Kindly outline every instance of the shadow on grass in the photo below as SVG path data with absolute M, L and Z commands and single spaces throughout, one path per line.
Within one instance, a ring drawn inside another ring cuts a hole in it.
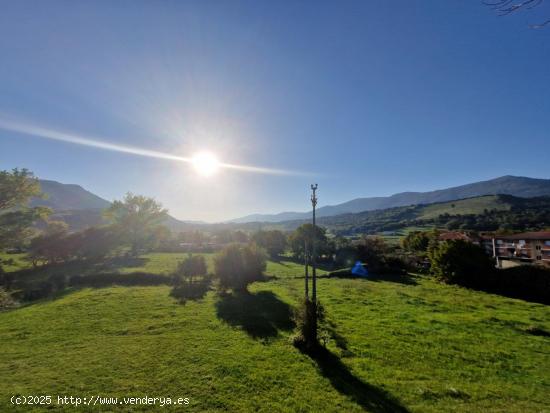
M 118 256 L 116 257 L 109 258 L 100 262 L 99 265 L 102 269 L 109 270 L 114 270 L 124 268 L 136 268 L 143 267 L 149 260 L 148 258 L 127 256 Z
M 179 300 L 180 304 L 184 304 L 188 301 L 194 301 L 199 300 L 205 297 L 210 288 L 212 281 L 212 277 L 204 277 L 203 279 L 192 281 L 194 282 L 184 282 L 178 285 L 175 285 L 171 291 L 170 295 L 175 298 Z
M 316 346 L 315 348 L 307 351 L 302 349 L 301 351 L 316 362 L 321 374 L 329 380 L 334 388 L 342 394 L 349 397 L 366 411 L 378 413 L 403 413 L 408 412 L 408 409 L 402 405 L 392 396 L 383 390 L 364 382 L 359 378 L 353 375 L 345 364 L 334 354 L 322 346 Z
M 283 256 L 285 257 L 280 257 L 280 261 L 275 261 L 278 263 L 284 262 L 284 261 L 296 264 L 303 266 L 304 264 L 304 259 L 302 258 L 298 258 L 291 256 Z M 318 269 L 329 272 L 329 271 L 333 271 L 335 268 L 333 263 L 332 262 L 328 262 L 318 261 L 316 264 Z
M 361 280 L 377 282 L 381 281 L 398 283 L 406 285 L 418 285 L 417 281 L 415 276 L 410 274 L 391 273 L 385 274 L 380 274 L 370 273 L 365 277 L 360 277 L 353 275 L 350 271 L 346 270 L 340 270 L 342 271 L 333 272 L 326 275 L 317 276 L 320 278 L 330 278 L 353 279 L 357 279 Z
M 292 310 L 290 306 L 277 298 L 275 294 L 269 291 L 262 291 L 257 293 L 239 292 L 222 296 L 216 304 L 217 317 L 229 324 L 229 325 L 242 328 L 248 335 L 256 339 L 265 339 L 277 336 L 279 330 L 291 331 L 295 326 L 292 317 Z

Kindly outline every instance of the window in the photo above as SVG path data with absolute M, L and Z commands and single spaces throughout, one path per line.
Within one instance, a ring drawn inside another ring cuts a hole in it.
M 550 246 L 550 240 L 547 240 L 543 243 L 547 246 Z

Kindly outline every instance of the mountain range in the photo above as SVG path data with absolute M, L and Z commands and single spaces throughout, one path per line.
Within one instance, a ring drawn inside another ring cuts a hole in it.
M 426 192 L 404 192 L 385 197 L 377 197 L 357 198 L 340 204 L 324 206 L 317 209 L 317 217 L 325 217 L 350 213 L 354 213 L 412 205 L 427 204 L 450 201 L 487 195 L 505 194 L 525 198 L 550 195 L 550 179 L 540 179 L 507 175 L 497 178 L 444 189 Z M 283 212 L 278 214 L 254 214 L 228 221 L 234 223 L 261 222 L 279 222 L 306 219 L 310 217 L 311 212 Z
M 322 224 L 324 218 L 340 216 L 378 210 L 414 205 L 421 205 L 439 203 L 488 195 L 504 194 L 524 198 L 530 198 L 550 195 L 550 179 L 539 179 L 524 177 L 504 176 L 498 178 L 445 189 L 426 192 L 405 192 L 386 197 L 380 197 L 358 198 L 341 204 L 318 207 L 317 214 Z M 90 192 L 78 185 L 72 184 L 65 184 L 49 180 L 40 180 L 42 191 L 47 197 L 32 199 L 31 206 L 41 205 L 51 207 L 54 211 L 53 218 L 67 222 L 72 230 L 77 230 L 103 223 L 102 210 L 110 206 L 110 202 Z M 216 227 L 257 228 L 250 223 L 284 223 L 303 220 L 310 218 L 310 212 L 284 212 L 279 214 L 268 215 L 256 214 L 233 220 L 223 224 L 217 224 Z M 199 228 L 207 224 L 179 220 L 170 216 L 165 224 L 175 231 Z M 347 221 L 349 217 L 341 217 Z M 290 227 L 295 225 L 291 222 Z

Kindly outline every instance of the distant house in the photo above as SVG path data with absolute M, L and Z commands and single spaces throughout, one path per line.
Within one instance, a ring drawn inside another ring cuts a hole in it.
M 497 266 L 501 267 L 510 261 L 518 263 L 543 265 L 550 266 L 550 231 L 538 231 L 507 235 L 495 235 L 491 237 L 485 236 L 483 241 L 483 245 L 487 251 L 491 251 L 493 256 L 497 262 Z

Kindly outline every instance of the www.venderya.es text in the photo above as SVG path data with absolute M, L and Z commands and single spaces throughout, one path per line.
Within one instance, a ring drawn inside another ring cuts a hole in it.
M 48 405 L 87 406 L 121 405 L 145 405 L 162 407 L 167 406 L 187 405 L 191 402 L 189 397 L 171 397 L 157 396 L 153 397 L 149 396 L 133 397 L 118 397 L 95 395 L 91 395 L 83 397 L 62 395 L 53 396 L 49 395 L 13 395 L 10 400 L 13 405 L 40 405 L 44 406 Z

